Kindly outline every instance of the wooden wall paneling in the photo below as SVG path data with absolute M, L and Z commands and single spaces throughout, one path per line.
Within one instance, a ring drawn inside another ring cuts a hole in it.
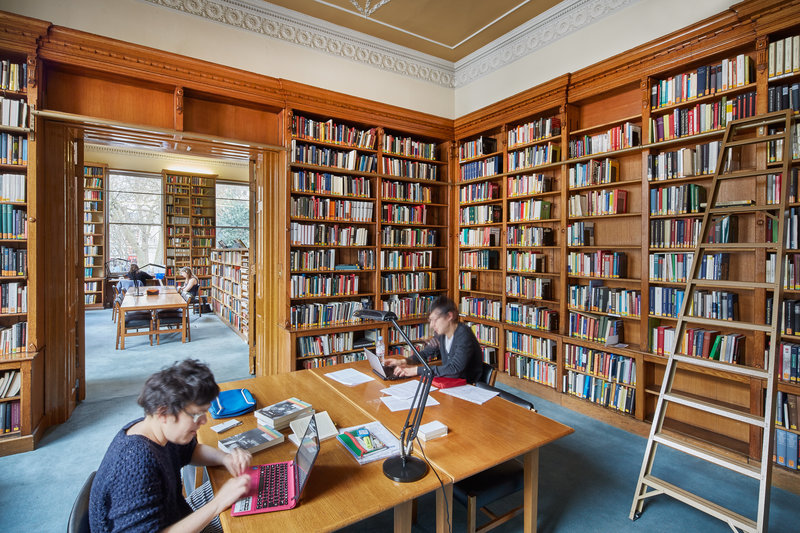
M 182 131 L 184 130 L 184 91 L 183 87 L 175 87 L 173 94 L 173 110 L 174 114 L 173 123 L 173 127 L 175 130 Z
M 73 150 L 75 201 L 72 207 L 73 213 L 68 213 L 67 221 L 74 219 L 75 223 L 69 223 L 67 228 L 68 236 L 68 242 L 74 242 L 75 252 L 75 272 L 77 281 L 74 286 L 75 298 L 71 304 L 71 314 L 75 319 L 76 334 L 74 376 L 70 381 L 73 385 L 73 390 L 69 397 L 77 403 L 84 400 L 86 392 L 85 375 L 85 298 L 83 238 L 84 164 L 84 145 L 82 136 L 76 134 L 72 145 Z M 102 261 L 108 256 L 104 247 Z M 108 201 L 107 195 L 103 194 L 103 203 Z M 108 181 L 107 171 L 103 183 Z M 70 412 L 76 407 L 71 404 Z M 107 204 L 104 211 L 108 213 Z M 102 274 L 105 275 L 105 267 Z
M 183 96 L 183 125 L 185 130 L 224 137 L 275 145 L 279 144 L 278 119 L 279 109 L 254 104 L 243 101 L 227 101 L 204 94 L 199 94 L 195 91 L 187 90 Z

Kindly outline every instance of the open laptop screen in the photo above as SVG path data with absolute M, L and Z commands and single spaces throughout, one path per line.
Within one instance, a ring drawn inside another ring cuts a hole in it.
M 320 450 L 320 446 L 315 416 L 312 416 L 298 450 L 295 459 L 295 467 L 297 471 L 298 481 L 296 493 L 299 499 L 301 495 L 310 473 L 312 467 Z

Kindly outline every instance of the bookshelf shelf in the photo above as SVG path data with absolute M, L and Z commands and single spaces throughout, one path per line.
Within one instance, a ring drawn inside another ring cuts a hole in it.
M 681 108 L 714 101 L 719 99 L 725 96 L 734 95 L 751 91 L 756 90 L 756 82 L 744 85 L 722 91 L 718 91 L 709 95 L 705 95 L 701 97 L 692 98 L 688 100 L 663 106 L 651 108 L 651 116 L 655 116 Z
M 105 273 L 107 238 L 106 234 L 107 220 L 104 201 L 107 197 L 108 183 L 108 168 L 106 164 L 85 162 L 82 175 L 84 204 L 83 217 L 84 291 L 84 308 L 89 309 L 100 309 L 104 307 L 106 299 L 106 288 L 104 279 Z
M 250 344 L 249 335 L 249 249 L 245 248 L 232 249 L 228 248 L 219 248 L 211 251 L 210 257 L 211 265 L 211 305 L 214 313 L 247 343 Z
M 293 168 L 325 172 L 332 172 L 341 174 L 354 175 L 369 177 L 378 177 L 379 173 L 363 171 L 333 166 L 329 167 L 299 162 L 289 162 L 290 166 Z M 418 180 L 424 182 L 426 180 Z
M 309 137 L 292 136 L 292 140 L 299 142 L 313 144 L 340 150 L 356 150 L 360 152 L 373 153 L 377 153 L 378 149 L 344 143 L 339 143 L 319 140 Z
M 622 118 L 618 118 L 605 122 L 582 128 L 569 131 L 569 136 L 581 135 L 587 133 L 605 130 L 629 122 L 636 122 L 642 120 L 642 113 L 632 115 Z
M 557 143 L 561 141 L 561 135 L 555 135 L 530 141 L 530 142 L 514 144 L 509 144 L 507 150 L 510 151 L 517 151 L 528 147 L 535 146 L 552 142 L 553 143 Z

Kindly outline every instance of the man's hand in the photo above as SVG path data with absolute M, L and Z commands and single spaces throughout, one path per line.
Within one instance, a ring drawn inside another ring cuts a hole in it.
M 250 453 L 244 450 L 236 448 L 230 453 L 226 455 L 222 463 L 233 477 L 240 476 L 245 473 L 247 469 L 251 464 L 252 456 Z
M 223 485 L 215 496 L 213 500 L 216 504 L 218 514 L 228 509 L 231 505 L 245 496 L 249 492 L 252 478 L 248 475 L 242 475 L 229 480 Z

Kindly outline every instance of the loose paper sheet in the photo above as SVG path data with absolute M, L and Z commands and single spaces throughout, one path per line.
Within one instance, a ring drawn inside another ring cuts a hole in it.
M 391 386 L 381 390 L 382 393 L 402 399 L 409 398 L 413 398 L 419 384 L 419 380 L 413 380 L 400 384 Z M 432 392 L 438 389 L 432 386 L 429 390 Z
M 410 410 L 413 398 L 399 398 L 395 396 L 382 396 L 381 400 L 392 412 L 404 410 Z M 439 405 L 439 403 L 434 397 L 428 396 L 425 406 L 428 407 Z
M 484 403 L 498 394 L 498 392 L 479 388 L 472 385 L 463 385 L 465 386 L 454 387 L 440 390 L 441 394 L 447 394 L 479 405 Z
M 345 369 L 325 374 L 325 376 L 338 382 L 348 386 L 353 386 L 369 382 L 373 380 L 373 377 L 351 368 Z

